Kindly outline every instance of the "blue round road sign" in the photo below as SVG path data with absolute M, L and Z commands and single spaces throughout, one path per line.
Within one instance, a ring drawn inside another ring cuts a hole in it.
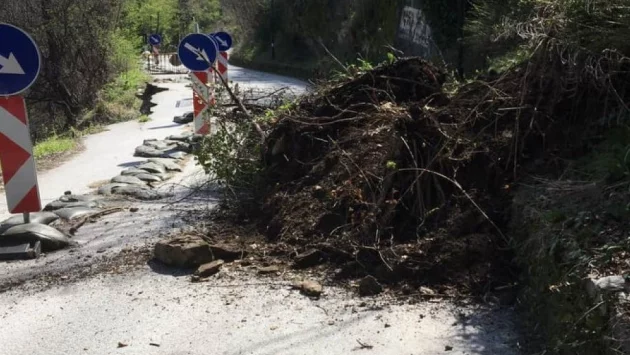
M 41 56 L 37 45 L 30 35 L 19 28 L 8 24 L 0 23 L 0 65 L 0 96 L 7 96 L 16 95 L 28 89 L 36 80 L 39 74 L 41 66 Z
M 180 60 L 185 67 L 192 71 L 204 71 L 209 70 L 216 60 L 218 53 L 217 45 L 208 35 L 195 33 L 186 36 L 179 44 L 178 53 Z
M 212 36 L 214 38 L 218 45 L 219 51 L 223 52 L 227 51 L 232 48 L 233 42 L 232 38 L 228 33 L 224 32 L 216 32 L 218 33 L 213 33 Z
M 158 34 L 151 34 L 149 37 L 149 44 L 154 45 L 160 45 L 162 42 L 162 37 Z

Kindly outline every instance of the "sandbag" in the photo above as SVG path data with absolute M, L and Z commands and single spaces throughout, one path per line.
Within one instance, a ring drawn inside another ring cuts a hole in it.
M 141 180 L 134 176 L 125 176 L 121 175 L 113 178 L 111 180 L 112 183 L 122 183 L 132 185 L 145 185 L 145 183 Z
M 102 186 L 98 189 L 98 194 L 101 195 L 107 195 L 105 196 L 113 195 L 113 191 L 112 190 L 117 187 L 120 187 L 129 186 L 129 184 L 119 183 L 111 183 L 106 185 Z
M 133 176 L 146 173 L 146 171 L 138 168 L 130 168 L 123 170 L 120 175 L 127 176 Z
M 156 175 L 150 174 L 149 174 L 145 172 L 144 174 L 140 174 L 136 175 L 135 176 L 139 179 L 146 182 L 162 182 L 163 180 L 162 178 Z
M 59 218 L 55 213 L 49 212 L 38 212 L 36 213 L 30 213 L 30 223 L 44 224 L 47 225 L 59 219 Z M 11 217 L 4 221 L 0 223 L 0 226 L 14 226 L 24 224 L 24 217 L 21 215 L 17 215 L 12 217 Z
M 89 208 L 93 208 L 98 206 L 98 204 L 94 201 L 72 202 L 65 202 L 57 200 L 52 202 L 48 204 L 44 207 L 44 211 L 54 211 L 63 208 L 85 207 Z
M 42 246 L 42 251 L 52 251 L 61 249 L 68 246 L 70 244 L 70 240 L 66 235 L 54 228 L 43 224 L 32 223 L 11 227 L 0 235 L 0 240 L 12 243 L 31 243 L 36 241 L 40 241 Z
M 55 214 L 64 220 L 72 220 L 76 218 L 82 217 L 100 211 L 97 209 L 88 208 L 82 207 L 77 207 L 73 208 L 63 208 L 55 211 Z
M 165 173 L 166 169 L 164 165 L 158 164 L 153 162 L 149 162 L 138 166 L 138 168 L 150 173 Z
M 167 171 L 182 171 L 182 167 L 176 163 L 176 161 L 172 159 L 164 158 L 151 158 L 147 161 L 154 163 L 164 166 Z

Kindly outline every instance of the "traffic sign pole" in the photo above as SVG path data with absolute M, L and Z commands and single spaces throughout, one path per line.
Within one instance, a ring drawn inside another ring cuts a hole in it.
M 35 162 L 33 155 L 33 146 L 30 134 L 27 109 L 24 98 L 20 94 L 33 85 L 39 74 L 41 66 L 41 55 L 35 41 L 24 31 L 12 25 L 0 23 L 0 80 L 0 164 L 2 171 L 8 210 L 14 214 L 23 214 L 25 224 L 30 222 L 30 212 L 37 212 L 41 210 L 41 204 Z

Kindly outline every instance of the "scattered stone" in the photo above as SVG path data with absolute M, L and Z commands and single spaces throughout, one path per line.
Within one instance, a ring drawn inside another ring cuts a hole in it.
M 445 351 L 452 351 L 453 349 L 453 347 L 448 345 L 446 346 L 445 347 Z
M 200 266 L 199 267 L 195 273 L 195 275 L 200 277 L 202 278 L 211 276 L 219 272 L 221 268 L 224 263 L 224 261 L 219 259 L 202 265 Z
M 303 294 L 310 297 L 320 297 L 323 292 L 323 286 L 319 283 L 315 281 L 311 280 L 306 280 L 297 284 L 296 286 L 300 291 Z
M 438 294 L 433 290 L 427 287 L 421 286 L 419 289 L 420 294 L 424 296 L 434 296 Z
M 145 185 L 145 183 L 141 180 L 134 176 L 125 176 L 121 175 L 113 178 L 111 180 L 112 183 L 122 183 L 132 185 Z
M 97 209 L 82 207 L 75 207 L 71 208 L 65 208 L 57 210 L 54 213 L 62 219 L 68 221 L 94 213 L 98 212 Z
M 126 169 L 121 172 L 121 175 L 126 176 L 135 176 L 141 174 L 145 174 L 146 172 L 147 171 L 137 168 L 133 167 L 135 168 L 130 168 Z
M 320 250 L 313 249 L 298 255 L 294 259 L 294 267 L 302 269 L 312 267 L 320 264 L 324 261 L 323 254 Z
M 178 165 L 175 161 L 176 160 L 165 158 L 151 158 L 147 161 L 154 163 L 164 166 L 167 171 L 182 171 L 182 167 Z
M 274 274 L 280 272 L 280 267 L 276 265 L 271 265 L 273 266 L 262 267 L 258 269 L 258 273 L 262 275 L 270 274 Z
M 130 212 L 135 213 L 139 211 L 139 208 L 135 207 L 131 207 L 129 210 Z
M 121 348 L 126 347 L 129 345 L 121 342 L 118 342 L 118 346 L 116 347 Z
M 45 224 L 47 225 L 59 219 L 59 216 L 51 212 L 39 212 L 35 213 L 30 213 L 30 223 L 34 223 Z M 8 227 L 17 225 L 24 224 L 24 217 L 20 215 L 10 217 L 10 218 L 0 223 L 1 226 L 8 226 Z
M 66 235 L 54 228 L 43 224 L 32 223 L 15 226 L 10 228 L 0 235 L 0 242 L 16 243 L 33 243 L 40 240 L 43 252 L 58 250 L 64 248 L 70 244 L 70 241 Z
M 168 265 L 180 267 L 194 267 L 214 261 L 213 255 L 207 242 L 196 236 L 180 236 L 167 240 L 162 240 L 155 245 L 154 251 L 154 255 L 156 259 Z
M 152 162 L 149 162 L 138 166 L 138 169 L 141 169 L 146 171 L 150 173 L 165 173 L 166 169 L 163 165 Z
M 163 180 L 162 178 L 156 175 L 144 173 L 145 174 L 139 174 L 134 176 L 141 180 L 147 182 L 162 182 Z
M 372 296 L 377 295 L 383 292 L 383 288 L 379 282 L 372 276 L 367 276 L 361 280 L 359 284 L 359 292 L 360 296 Z
M 209 247 L 211 252 L 215 259 L 222 259 L 226 261 L 230 262 L 244 258 L 247 254 L 247 252 L 237 246 L 228 244 L 217 244 L 215 245 L 210 245 Z
M 72 193 L 69 189 L 68 191 L 66 191 L 65 190 L 64 195 L 72 195 Z
M 113 183 L 115 184 L 109 184 L 102 186 L 98 189 L 98 194 L 100 195 L 104 195 L 108 196 L 114 194 L 113 190 L 116 188 L 125 187 L 125 186 L 129 186 L 129 184 L 117 183 Z

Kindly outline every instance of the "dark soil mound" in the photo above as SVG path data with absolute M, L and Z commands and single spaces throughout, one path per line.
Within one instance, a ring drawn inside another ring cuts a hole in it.
M 491 82 L 479 81 L 463 86 L 450 98 L 444 91 L 445 74 L 429 63 L 412 57 L 378 68 L 355 79 L 332 87 L 302 101 L 295 110 L 281 118 L 268 139 L 265 160 L 266 191 L 263 204 L 265 232 L 269 240 L 287 242 L 300 252 L 318 247 L 329 260 L 342 263 L 341 276 L 372 274 L 384 282 L 408 281 L 436 286 L 454 286 L 475 292 L 488 291 L 511 280 L 510 257 L 505 251 L 509 244 L 501 229 L 507 223 L 513 182 L 521 171 L 535 165 L 539 172 L 548 167 L 554 170 L 552 157 L 573 154 L 583 148 L 579 136 L 584 133 L 588 113 L 601 110 L 601 103 L 595 107 L 589 104 L 598 88 L 586 83 L 576 83 L 578 90 L 568 92 L 561 82 L 562 67 L 543 67 L 538 76 L 519 68 Z M 546 77 L 545 70 L 557 73 Z M 585 99 L 576 103 L 576 95 Z

